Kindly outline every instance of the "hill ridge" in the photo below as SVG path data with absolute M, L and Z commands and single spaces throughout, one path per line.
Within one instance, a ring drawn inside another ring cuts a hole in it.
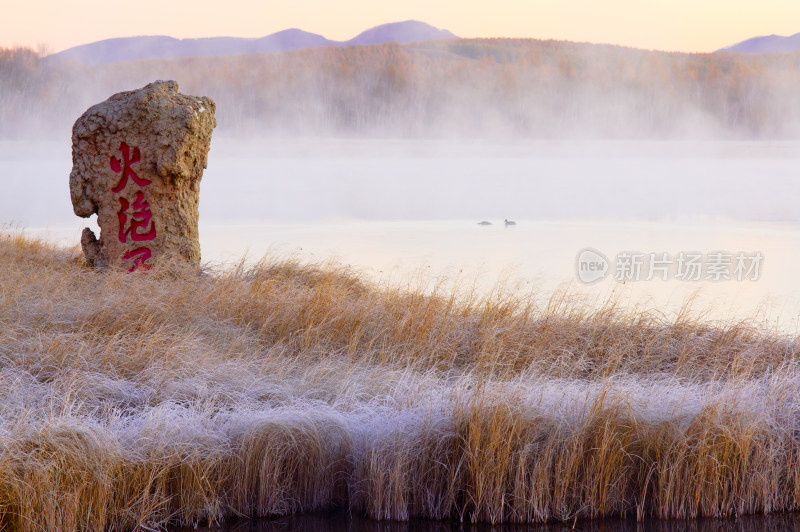
M 388 42 L 404 43 L 459 38 L 448 30 L 436 28 L 424 22 L 408 20 L 378 25 L 368 29 L 346 41 L 334 41 L 323 36 L 297 28 L 289 28 L 261 37 L 252 38 L 223 36 L 181 39 L 164 35 L 148 35 L 111 38 L 76 46 L 48 56 L 52 59 L 69 59 L 91 65 L 150 59 L 169 59 L 183 57 L 198 57 L 244 55 L 256 53 L 271 53 L 323 46 L 340 46 L 380 44 Z
M 793 35 L 783 36 L 774 34 L 763 36 L 754 37 L 724 48 L 717 50 L 718 53 L 723 52 L 752 53 L 771 53 L 794 52 L 800 51 L 800 32 Z

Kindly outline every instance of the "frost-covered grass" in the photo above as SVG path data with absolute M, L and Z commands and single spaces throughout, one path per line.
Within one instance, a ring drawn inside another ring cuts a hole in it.
M 683 315 L 669 323 L 655 314 L 623 312 L 611 305 L 594 311 L 569 304 L 564 296 L 542 301 L 499 291 L 489 296 L 371 285 L 343 267 L 272 260 L 253 267 L 201 273 L 167 262 L 147 274 L 98 273 L 85 266 L 78 252 L 6 234 L 0 245 L 0 530 L 106 530 L 308 511 L 343 506 L 381 520 L 421 517 L 530 522 L 618 515 L 671 517 L 720 516 L 799 509 L 800 493 L 800 343 L 744 323 L 710 325 Z

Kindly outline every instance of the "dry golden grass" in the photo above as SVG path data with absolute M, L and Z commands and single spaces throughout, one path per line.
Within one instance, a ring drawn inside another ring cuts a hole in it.
M 538 522 L 611 516 L 656 517 L 726 516 L 799 509 L 800 500 L 800 346 L 796 341 L 746 323 L 708 325 L 684 315 L 669 323 L 655 314 L 624 313 L 610 305 L 594 311 L 568 304 L 565 296 L 542 302 L 499 291 L 492 296 L 372 286 L 345 268 L 277 261 L 220 272 L 200 272 L 166 262 L 147 274 L 100 273 L 87 268 L 77 252 L 5 233 L 0 244 L 0 530 L 126 530 L 176 523 L 217 522 L 233 516 L 276 515 L 344 506 L 379 519 L 444 518 L 494 522 Z

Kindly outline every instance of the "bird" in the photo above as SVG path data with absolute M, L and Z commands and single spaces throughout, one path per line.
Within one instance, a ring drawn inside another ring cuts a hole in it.
M 511 220 L 506 219 L 504 220 L 505 226 L 517 225 L 516 224 L 516 222 Z
M 492 225 L 492 223 L 488 221 L 484 220 L 485 221 L 478 222 L 478 226 L 479 225 L 485 226 Z

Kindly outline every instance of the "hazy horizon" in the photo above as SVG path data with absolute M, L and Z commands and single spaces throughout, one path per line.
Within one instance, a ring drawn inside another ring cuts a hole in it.
M 756 4 L 739 0 L 729 2 L 676 0 L 667 6 L 632 5 L 624 0 L 608 0 L 602 3 L 585 0 L 555 4 L 543 1 L 501 0 L 491 5 L 440 0 L 434 3 L 414 0 L 400 4 L 383 3 L 376 5 L 360 0 L 346 0 L 335 4 L 319 0 L 308 0 L 286 4 L 250 5 L 247 1 L 231 0 L 224 13 L 205 2 L 177 0 L 168 4 L 147 0 L 138 3 L 136 9 L 125 9 L 125 18 L 121 20 L 117 11 L 96 0 L 87 0 L 54 17 L 41 16 L 60 8 L 53 0 L 36 0 L 27 3 L 8 6 L 0 23 L 0 47 L 26 46 L 43 48 L 54 53 L 76 46 L 110 38 L 150 35 L 164 35 L 178 38 L 229 37 L 258 38 L 286 29 L 297 28 L 338 41 L 350 39 L 365 30 L 383 24 L 416 19 L 465 38 L 500 37 L 549 39 L 612 44 L 644 49 L 690 52 L 709 52 L 761 35 L 791 35 L 800 31 L 800 4 L 773 0 Z

